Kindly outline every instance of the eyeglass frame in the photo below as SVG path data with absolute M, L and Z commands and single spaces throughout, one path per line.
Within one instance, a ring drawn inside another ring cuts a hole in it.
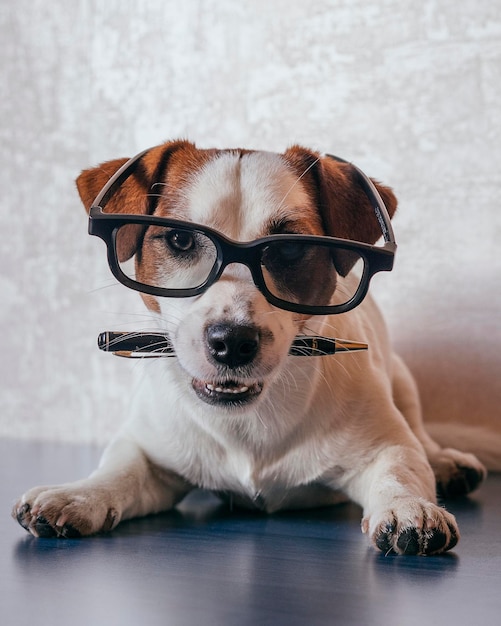
M 381 229 L 384 243 L 381 247 L 362 242 L 327 236 L 295 234 L 273 234 L 248 242 L 234 241 L 212 228 L 192 222 L 151 215 L 112 213 L 105 213 L 104 208 L 113 194 L 126 179 L 134 173 L 135 167 L 149 149 L 141 152 L 122 165 L 103 187 L 95 199 L 89 211 L 88 233 L 102 238 L 107 247 L 107 259 L 111 272 L 121 284 L 139 292 L 160 297 L 193 297 L 203 293 L 220 278 L 225 268 L 232 263 L 239 263 L 249 267 L 254 283 L 270 304 L 285 310 L 308 315 L 329 315 L 347 312 L 360 304 L 367 294 L 372 277 L 379 271 L 392 271 L 397 246 L 391 222 L 386 206 L 372 181 L 355 164 L 350 164 L 358 175 L 360 184 L 370 201 Z M 348 301 L 340 304 L 316 305 L 300 304 L 283 300 L 271 293 L 266 285 L 261 268 L 260 257 L 252 253 L 276 241 L 309 243 L 328 245 L 338 249 L 355 252 L 364 260 L 364 269 L 358 288 Z M 117 254 L 116 239 L 119 228 L 127 223 L 148 226 L 161 226 L 201 233 L 213 242 L 217 252 L 213 267 L 207 279 L 197 287 L 185 289 L 173 289 L 144 284 L 129 277 L 121 269 Z M 349 163 L 343 159 L 327 153 L 326 156 L 342 163 Z

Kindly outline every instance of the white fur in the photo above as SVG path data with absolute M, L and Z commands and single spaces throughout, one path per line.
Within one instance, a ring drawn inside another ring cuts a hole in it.
M 348 495 L 365 509 L 362 528 L 381 549 L 407 552 L 400 539 L 411 528 L 419 536 L 420 553 L 439 552 L 452 546 L 459 535 L 454 517 L 436 504 L 434 471 L 445 484 L 466 465 L 483 475 L 484 469 L 473 456 L 440 448 L 424 433 L 416 388 L 406 366 L 392 353 L 382 317 L 370 297 L 350 313 L 327 317 L 313 317 L 306 321 L 307 332 L 368 342 L 369 352 L 315 358 L 288 356 L 289 347 L 302 324 L 296 314 L 273 308 L 255 287 L 247 267 L 229 266 L 219 281 L 197 299 L 159 299 L 158 327 L 170 333 L 178 358 L 147 361 L 128 422 L 107 449 L 97 470 L 86 480 L 60 487 L 39 487 L 26 493 L 14 512 L 34 535 L 40 534 L 40 517 L 58 534 L 67 534 L 69 528 L 85 535 L 114 527 L 120 520 L 171 508 L 195 486 L 230 493 L 236 500 L 272 512 L 282 508 L 334 503 Z M 230 237 L 244 241 L 261 236 L 268 220 L 315 208 L 303 185 L 278 155 L 257 152 L 239 158 L 231 152 L 213 160 L 191 178 L 175 215 L 218 228 Z M 218 382 L 222 373 L 207 356 L 202 335 L 207 322 L 222 320 L 256 324 L 267 338 L 246 376 L 237 379 L 243 385 L 263 383 L 263 390 L 255 402 L 242 408 L 220 408 L 199 400 L 192 387 L 192 379 Z M 444 536 L 443 544 L 428 549 L 433 533 Z

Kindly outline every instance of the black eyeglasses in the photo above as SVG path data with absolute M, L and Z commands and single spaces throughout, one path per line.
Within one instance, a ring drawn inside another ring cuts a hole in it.
M 193 297 L 201 294 L 219 279 L 225 268 L 232 263 L 241 263 L 249 268 L 256 286 L 270 303 L 279 308 L 299 313 L 313 315 L 342 313 L 352 309 L 360 303 L 367 293 L 371 277 L 379 271 L 390 271 L 393 266 L 396 244 L 387 209 L 372 181 L 360 170 L 354 166 L 361 184 L 373 207 L 384 238 L 384 246 L 378 246 L 331 237 L 294 234 L 274 234 L 249 242 L 233 241 L 215 230 L 195 223 L 174 219 L 145 215 L 105 213 L 104 209 L 111 196 L 134 171 L 145 151 L 126 162 L 101 190 L 89 212 L 89 233 L 103 239 L 107 246 L 108 262 L 113 275 L 125 286 L 147 294 L 166 297 Z M 130 239 L 130 226 L 138 226 L 142 242 L 131 259 L 123 261 L 119 252 L 121 244 Z M 331 158 L 343 162 L 340 158 L 327 154 Z

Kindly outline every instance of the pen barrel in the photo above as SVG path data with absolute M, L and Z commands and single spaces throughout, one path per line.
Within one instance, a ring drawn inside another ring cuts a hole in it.
M 175 356 L 173 347 L 167 335 L 163 333 L 147 332 L 124 332 L 104 331 L 98 335 L 98 348 L 106 352 L 110 352 L 120 356 L 130 357 L 135 356 Z M 318 336 L 298 336 L 294 340 L 289 351 L 289 355 L 296 356 L 327 356 L 337 353 L 368 350 L 367 344 L 348 340 Z
M 108 331 L 104 331 L 98 335 L 98 348 L 107 352 L 129 352 L 134 353 L 173 354 L 173 349 L 168 337 L 161 333 L 129 333 Z
M 319 336 L 299 336 L 293 342 L 289 354 L 295 356 L 323 356 L 332 355 L 341 352 L 347 352 L 363 350 L 367 350 L 368 346 L 365 343 Z

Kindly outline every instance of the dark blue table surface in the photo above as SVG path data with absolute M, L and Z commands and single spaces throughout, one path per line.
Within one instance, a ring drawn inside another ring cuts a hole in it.
M 354 505 L 268 516 L 229 509 L 210 494 L 199 492 L 191 495 L 177 511 L 123 523 L 110 534 L 80 540 L 34 539 L 10 518 L 10 509 L 17 496 L 31 486 L 77 479 L 92 471 L 100 451 L 91 447 L 0 440 L 0 536 L 1 546 L 0 613 L 2 625 L 96 626 L 102 625 L 254 625 L 339 624 L 395 626 L 422 626 L 426 624 L 476 625 L 501 624 L 501 475 L 491 475 L 484 486 L 468 499 L 449 502 L 447 507 L 457 516 L 463 538 L 453 553 L 437 557 L 408 557 L 384 556 L 370 548 L 360 530 L 361 509 Z

